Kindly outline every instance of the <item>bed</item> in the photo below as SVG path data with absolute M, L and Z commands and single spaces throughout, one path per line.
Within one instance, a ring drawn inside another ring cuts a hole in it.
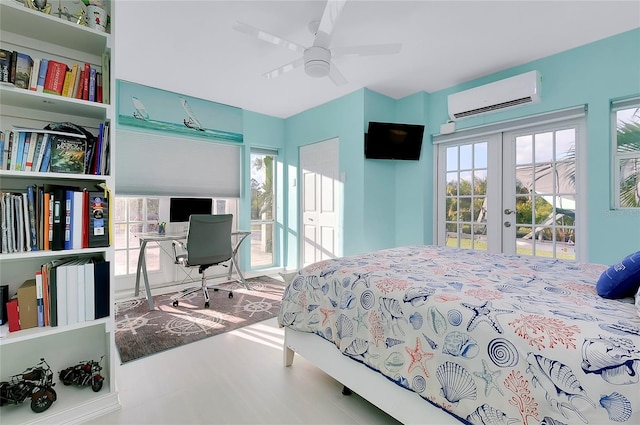
M 422 423 L 523 424 L 571 424 L 640 423 L 640 318 L 632 299 L 616 300 L 601 298 L 596 292 L 596 282 L 607 266 L 522 256 L 495 255 L 476 251 L 421 245 L 396 248 L 318 262 L 300 270 L 287 285 L 278 317 L 279 324 L 285 328 L 284 365 L 291 365 L 296 352 L 403 423 Z

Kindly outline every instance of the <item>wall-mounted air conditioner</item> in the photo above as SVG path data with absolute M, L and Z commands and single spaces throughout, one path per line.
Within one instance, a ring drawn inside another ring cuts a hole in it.
M 540 101 L 541 75 L 538 71 L 531 71 L 526 73 L 453 94 L 448 96 L 448 110 L 450 118 L 454 120 L 469 117 L 516 106 L 536 103 Z

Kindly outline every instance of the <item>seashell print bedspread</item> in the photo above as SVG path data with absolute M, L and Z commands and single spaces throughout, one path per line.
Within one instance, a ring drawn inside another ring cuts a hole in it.
M 286 289 L 278 319 L 281 326 L 317 334 L 334 343 L 342 353 L 385 375 L 397 384 L 418 393 L 429 402 L 449 412 L 462 422 L 477 424 L 592 424 L 618 423 L 640 424 L 640 319 L 632 302 L 603 299 L 596 294 L 595 283 L 607 266 L 520 256 L 492 255 L 476 251 L 430 246 L 409 246 L 315 263 L 301 270 Z

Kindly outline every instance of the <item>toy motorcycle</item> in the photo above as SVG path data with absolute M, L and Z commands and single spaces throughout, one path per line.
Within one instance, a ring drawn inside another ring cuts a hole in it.
M 76 365 L 67 368 L 59 372 L 59 377 L 64 385 L 68 385 L 75 384 L 79 386 L 90 386 L 94 392 L 99 392 L 103 386 L 104 378 L 100 373 L 102 369 L 100 363 L 104 357 L 103 355 L 98 362 L 91 360 L 87 361 L 83 361 Z
M 34 413 L 41 413 L 48 409 L 57 398 L 57 394 L 53 388 L 53 373 L 47 362 L 42 357 L 36 366 L 27 369 L 20 374 L 13 375 L 8 382 L 0 382 L 0 406 L 11 404 L 19 404 L 23 402 L 28 398 L 31 398 L 31 408 Z

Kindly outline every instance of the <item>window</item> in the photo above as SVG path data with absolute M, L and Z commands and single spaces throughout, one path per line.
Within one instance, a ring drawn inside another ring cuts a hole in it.
M 614 207 L 619 208 L 640 208 L 640 99 L 634 99 L 629 101 L 613 103 L 612 108 L 614 150 L 614 180 L 615 184 L 614 193 Z
M 115 275 L 119 276 L 136 273 L 139 251 L 139 241 L 132 233 L 139 232 L 150 232 L 157 231 L 159 219 L 159 208 L 160 202 L 159 198 L 133 197 L 115 197 L 114 239 L 115 243 Z M 156 246 L 149 246 L 146 250 L 146 261 L 147 271 L 160 271 L 160 248 Z
M 120 277 L 127 276 L 135 276 L 138 263 L 139 249 L 139 241 L 133 234 L 140 232 L 157 232 L 159 222 L 167 222 L 168 231 L 178 232 L 186 231 L 187 223 L 169 223 L 170 196 L 149 197 L 135 196 L 116 196 L 114 206 L 115 275 Z M 159 272 L 156 276 L 150 279 L 152 284 L 172 281 L 181 279 L 181 272 L 175 270 L 170 244 L 166 246 L 159 244 L 148 244 L 146 248 L 146 264 L 148 272 Z M 238 198 L 213 198 L 212 214 L 232 214 L 237 217 Z M 236 223 L 234 218 L 233 229 L 236 229 Z
M 251 268 L 258 268 L 272 266 L 275 260 L 274 255 L 275 179 L 275 152 L 263 150 L 252 149 L 251 158 Z

